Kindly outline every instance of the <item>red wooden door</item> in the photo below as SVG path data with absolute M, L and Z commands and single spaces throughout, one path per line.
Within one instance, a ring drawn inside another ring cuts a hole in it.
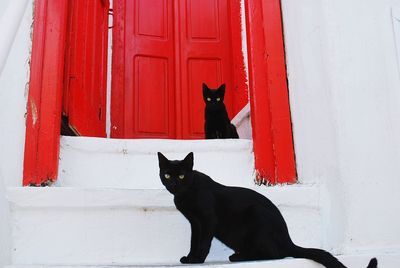
M 67 42 L 65 60 L 65 69 L 63 95 L 63 114 L 68 117 L 70 126 L 78 134 L 82 136 L 89 136 L 106 137 L 106 99 L 107 77 L 108 22 L 108 16 L 109 4 L 108 0 L 83 1 L 79 0 L 69 0 L 68 7 Z
M 230 31 L 228 5 L 229 0 L 179 0 L 179 11 L 180 53 L 181 87 L 180 85 L 182 100 L 181 108 L 182 110 L 182 134 L 184 138 L 204 138 L 204 105 L 202 94 L 201 86 L 204 81 L 210 88 L 217 88 L 224 82 L 227 87 L 225 103 L 232 119 L 232 97 L 233 93 L 232 80 L 232 75 Z
M 111 136 L 119 138 L 182 138 L 186 139 L 203 138 L 204 108 L 201 83 L 205 82 L 211 87 L 216 87 L 223 83 L 227 84 L 226 104 L 230 113 L 232 109 L 233 90 L 232 75 L 229 0 L 114 0 L 113 62 L 113 77 L 111 109 Z
M 124 84 L 125 90 L 123 107 L 119 107 L 125 115 L 124 126 L 124 138 L 140 138 L 144 137 L 173 138 L 175 134 L 174 94 L 174 47 L 173 24 L 173 9 L 172 0 L 137 0 L 133 1 L 126 1 L 125 34 L 125 41 Z

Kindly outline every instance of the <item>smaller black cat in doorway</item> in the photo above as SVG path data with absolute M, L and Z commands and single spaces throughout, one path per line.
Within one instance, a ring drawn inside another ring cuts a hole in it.
M 299 247 L 293 243 L 290 237 L 286 223 L 279 210 L 271 201 L 264 196 L 252 190 L 239 187 L 230 187 L 217 183 L 208 176 L 193 169 L 194 153 L 189 153 L 184 160 L 168 160 L 163 154 L 158 153 L 160 179 L 168 191 L 174 195 L 174 202 L 177 209 L 187 218 L 191 226 L 191 244 L 189 254 L 180 259 L 181 263 L 203 263 L 209 252 L 212 240 L 214 236 L 227 246 L 234 250 L 234 254 L 229 257 L 229 261 L 273 260 L 288 257 L 312 259 L 328 268 L 346 268 L 343 264 L 331 254 L 321 249 Z M 367 268 L 377 268 L 377 260 L 372 258 Z
M 234 125 L 232 125 L 228 116 L 226 108 L 224 103 L 225 89 L 225 84 L 222 84 L 219 88 L 215 89 L 210 89 L 204 82 L 202 86 L 203 90 L 203 98 L 206 104 L 205 111 L 205 139 L 228 139 L 230 138 L 235 139 L 239 138 L 239 136 Z

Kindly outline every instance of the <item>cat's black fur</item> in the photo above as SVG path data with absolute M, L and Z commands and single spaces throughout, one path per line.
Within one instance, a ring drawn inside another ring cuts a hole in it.
M 224 186 L 214 181 L 208 176 L 193 169 L 193 153 L 189 153 L 183 161 L 169 160 L 162 154 L 158 153 L 161 181 L 169 192 L 173 194 L 176 207 L 190 222 L 192 232 L 191 237 L 191 245 L 189 254 L 181 258 L 181 263 L 203 263 L 208 255 L 213 237 L 215 237 L 236 252 L 228 258 L 232 261 L 267 260 L 289 257 L 310 259 L 320 263 L 329 268 L 341 268 L 346 267 L 329 253 L 321 249 L 303 248 L 294 244 L 289 235 L 286 223 L 277 207 L 266 197 L 252 190 L 244 188 Z M 368 268 L 377 268 L 377 262 L 374 257 L 369 263 Z
M 225 89 L 225 83 L 216 89 L 210 89 L 204 82 L 202 86 L 203 90 L 203 98 L 206 104 L 205 109 L 205 139 L 224 139 L 233 138 L 237 139 L 239 136 L 234 125 L 232 125 L 228 116 L 226 108 L 224 103 Z

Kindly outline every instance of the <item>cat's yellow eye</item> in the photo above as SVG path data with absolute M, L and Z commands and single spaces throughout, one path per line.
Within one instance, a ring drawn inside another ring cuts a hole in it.
M 171 176 L 168 174 L 164 174 L 164 176 L 166 179 L 170 179 Z
M 183 175 L 179 175 L 179 179 L 184 179 L 185 176 Z
M 211 100 L 211 98 L 207 98 L 207 101 L 210 102 Z
M 219 102 L 221 99 L 219 98 L 215 99 Z

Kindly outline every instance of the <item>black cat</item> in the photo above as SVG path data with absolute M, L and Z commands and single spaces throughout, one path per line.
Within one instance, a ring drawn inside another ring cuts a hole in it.
M 232 125 L 228 116 L 226 108 L 224 104 L 225 84 L 223 84 L 217 89 L 211 89 L 203 82 L 203 98 L 206 104 L 205 111 L 205 139 L 224 139 L 233 138 L 237 139 L 239 136 L 234 125 Z
M 341 268 L 346 267 L 329 253 L 321 249 L 303 248 L 294 244 L 289 235 L 286 223 L 277 207 L 266 197 L 252 190 L 244 188 L 224 186 L 214 181 L 208 176 L 193 169 L 193 153 L 189 153 L 182 161 L 175 160 L 170 161 L 163 154 L 158 153 L 159 164 L 161 181 L 168 191 L 173 194 L 176 207 L 188 220 L 191 226 L 191 245 L 189 254 L 180 259 L 181 263 L 203 263 L 208 255 L 213 237 L 218 239 L 227 246 L 235 251 L 229 258 L 230 262 L 243 261 L 280 259 L 285 257 L 304 258 L 313 260 L 329 268 Z M 372 258 L 367 268 L 377 268 L 377 260 Z

